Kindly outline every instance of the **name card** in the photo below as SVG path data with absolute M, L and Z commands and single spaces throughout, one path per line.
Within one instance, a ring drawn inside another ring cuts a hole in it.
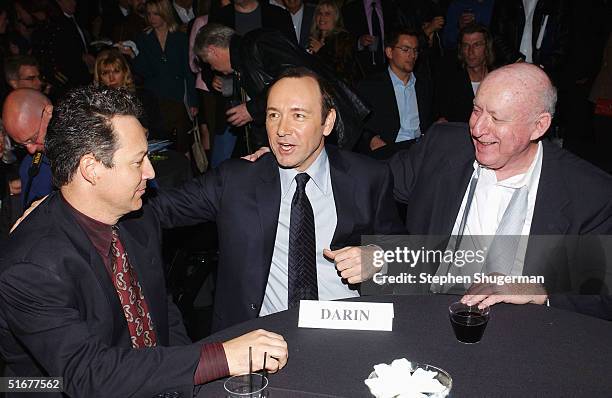
M 393 303 L 350 302 L 338 301 L 329 301 L 301 300 L 300 303 L 298 327 L 309 328 L 339 329 L 392 331 L 392 327 L 394 315 Z

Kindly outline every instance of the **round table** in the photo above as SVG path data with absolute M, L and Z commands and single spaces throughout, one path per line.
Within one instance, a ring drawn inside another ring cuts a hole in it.
M 404 357 L 411 361 L 424 362 L 443 368 L 450 373 L 453 379 L 452 397 L 497 396 L 552 396 L 556 397 L 593 396 L 610 396 L 612 389 L 612 323 L 603 320 L 545 306 L 499 304 L 492 307 L 490 321 L 480 344 L 462 344 L 455 339 L 448 316 L 448 305 L 457 300 L 457 296 L 432 295 L 428 296 L 379 296 L 361 297 L 356 301 L 393 302 L 395 315 L 392 332 L 312 329 L 298 328 L 298 310 L 290 310 L 242 323 L 208 337 L 205 341 L 224 341 L 254 329 L 261 328 L 282 334 L 289 345 L 289 363 L 278 373 L 270 376 L 270 397 L 369 397 L 369 390 L 363 381 L 373 369 L 373 365 Z M 223 397 L 223 379 L 203 386 L 197 397 Z

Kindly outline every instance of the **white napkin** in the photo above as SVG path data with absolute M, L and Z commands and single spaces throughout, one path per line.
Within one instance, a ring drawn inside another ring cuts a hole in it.
M 372 379 L 365 379 L 365 383 L 376 398 L 427 398 L 431 394 L 438 394 L 444 392 L 446 387 L 436 379 L 437 372 L 433 371 L 427 371 L 421 368 L 417 368 L 414 372 L 411 372 L 411 364 L 407 359 L 403 358 L 394 360 L 391 365 L 385 364 L 379 364 L 374 366 L 377 377 Z

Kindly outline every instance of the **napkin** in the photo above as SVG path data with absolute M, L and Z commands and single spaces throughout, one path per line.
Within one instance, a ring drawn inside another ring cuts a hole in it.
M 372 394 L 377 398 L 427 398 L 435 394 L 445 393 L 446 387 L 435 378 L 439 372 L 429 371 L 419 368 L 412 372 L 412 365 L 407 359 L 403 358 L 394 360 L 391 365 L 385 364 L 379 364 L 374 366 L 374 368 L 377 378 L 367 379 L 364 382 L 369 388 Z

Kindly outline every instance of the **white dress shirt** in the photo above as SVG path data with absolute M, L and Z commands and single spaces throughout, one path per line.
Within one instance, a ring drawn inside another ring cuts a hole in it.
M 301 34 L 301 27 L 303 18 L 304 10 L 304 5 L 302 4 L 300 8 L 295 14 L 289 13 L 291 17 L 294 29 L 298 42 L 299 42 Z
M 180 19 L 182 24 L 186 24 L 190 22 L 191 20 L 195 18 L 195 13 L 194 15 L 193 6 L 188 9 L 183 8 L 174 1 L 173 0 L 173 5 Z
M 542 144 L 538 143 L 536 155 L 529 168 L 525 173 L 513 176 L 502 181 L 498 181 L 494 170 L 485 168 L 474 162 L 474 169 L 473 177 L 476 173 L 480 167 L 480 173 L 466 222 L 463 241 L 467 241 L 464 236 L 491 237 L 495 235 L 501 220 L 515 190 L 524 186 L 528 188 L 527 211 L 521 235 L 526 236 L 530 234 L 531 226 L 541 171 L 543 154 Z M 526 240 L 522 240 L 518 250 L 517 260 L 512 270 L 512 275 L 521 275 L 526 249 Z M 468 193 L 467 189 L 454 225 L 452 235 L 458 235 L 460 224 L 465 210 Z M 481 243 L 475 242 L 476 247 L 486 247 L 488 243 Z
M 337 225 L 337 217 L 328 158 L 324 148 L 320 155 L 306 171 L 310 178 L 306 186 L 306 192 L 312 207 L 315 221 L 316 259 L 318 294 L 320 300 L 331 300 L 343 298 L 355 297 L 359 295 L 356 290 L 350 290 L 347 284 L 343 284 L 333 262 L 323 258 L 323 248 L 329 248 Z M 288 262 L 291 204 L 296 188 L 295 176 L 300 172 L 294 169 L 285 169 L 279 168 L 281 187 L 281 199 L 277 230 L 273 255 L 264 298 L 259 316 L 263 316 L 288 309 Z

